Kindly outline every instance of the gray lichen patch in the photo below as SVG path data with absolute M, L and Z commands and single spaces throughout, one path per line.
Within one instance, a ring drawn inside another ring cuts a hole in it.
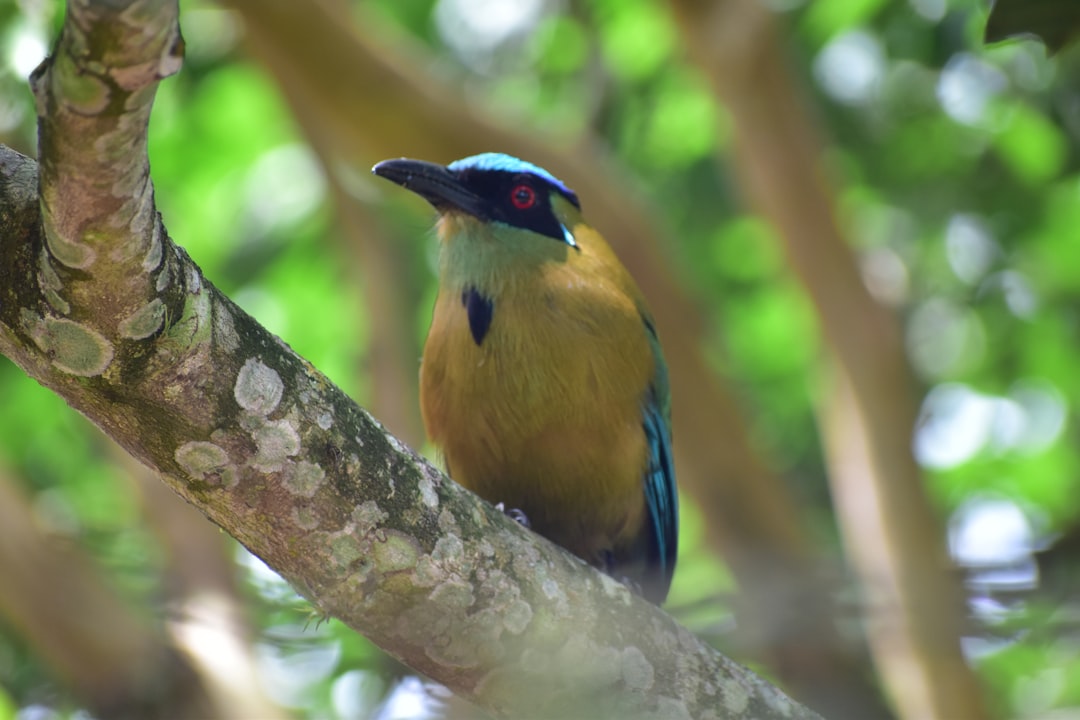
M 77 269 L 84 269 L 90 267 L 96 259 L 96 251 L 84 242 L 80 242 L 62 235 L 53 219 L 51 208 L 55 199 L 48 197 L 48 190 L 43 190 L 42 214 L 43 218 L 43 223 L 46 229 L 46 245 L 53 258 L 67 267 Z
M 328 410 L 321 410 L 316 417 L 316 424 L 323 430 L 329 430 L 333 424 L 333 416 Z
M 694 720 L 684 701 L 678 698 L 662 696 L 658 700 L 657 711 L 650 716 L 667 720 Z M 713 713 L 709 713 L 699 717 L 699 720 L 720 720 L 721 717 L 728 717 Z
M 530 604 L 519 598 L 514 600 L 507 605 L 504 609 L 502 617 L 503 625 L 507 631 L 513 634 L 521 634 L 527 629 L 533 618 L 533 611 Z
M 431 556 L 425 555 L 418 559 L 414 576 L 414 583 L 420 587 L 433 587 L 444 581 L 448 574 L 441 565 L 432 560 Z
M 410 455 L 414 452 L 395 436 L 387 432 L 380 422 L 364 410 L 368 417 L 379 429 L 383 431 L 389 444 L 396 453 L 402 455 Z
M 521 598 L 521 591 L 515 579 L 494 567 L 488 572 L 477 573 L 485 575 L 481 591 L 489 597 L 488 608 L 493 611 L 496 621 L 507 631 L 516 635 L 523 633 L 532 622 L 534 615 L 531 605 Z
M 448 535 L 439 538 L 434 547 L 431 554 L 432 559 L 441 564 L 457 565 L 464 564 L 465 558 L 465 550 L 464 545 L 459 537 L 452 535 Z
M 456 535 L 446 535 L 438 539 L 431 553 L 423 555 L 416 564 L 414 580 L 419 587 L 432 587 L 444 582 L 451 578 L 472 573 L 474 568 L 471 557 L 465 551 L 465 546 L 462 540 Z
M 320 517 L 317 511 L 312 507 L 308 505 L 297 505 L 292 508 L 292 518 L 295 525 L 303 530 L 310 531 L 318 528 L 321 523 Z
M 355 537 L 346 533 L 335 533 L 328 540 L 331 560 L 340 567 L 350 567 L 364 556 L 367 550 L 366 545 Z
M 203 280 L 198 268 L 193 264 L 185 264 L 183 267 L 187 286 L 191 294 L 197 294 L 201 293 Z
M 508 708 L 518 707 L 523 690 L 518 668 L 511 666 L 497 666 L 480 679 L 474 688 L 474 693 L 495 707 Z M 521 669 L 542 676 L 549 675 L 552 662 L 550 654 L 527 650 L 523 656 Z M 560 716 L 555 713 L 552 717 Z
M 196 480 L 213 482 L 215 477 L 220 477 L 223 470 L 227 469 L 230 463 L 227 452 L 221 447 L 212 442 L 202 441 L 189 441 L 178 448 L 174 454 L 174 459 L 187 475 Z
M 623 649 L 621 656 L 621 672 L 624 685 L 631 690 L 647 691 L 653 686 L 655 679 L 655 672 L 653 666 L 648 660 L 643 652 L 637 646 L 630 646 Z
M 235 320 L 231 306 L 220 304 L 214 314 L 214 335 L 217 342 L 225 352 L 233 353 L 240 347 L 240 339 L 236 329 Z
M 130 192 L 124 192 L 136 205 L 135 210 L 127 227 L 129 234 L 133 241 L 130 247 L 133 253 L 132 258 L 141 253 L 144 259 L 146 252 L 154 241 L 154 237 L 160 224 L 154 202 L 154 187 L 149 174 L 149 168 L 141 158 L 137 159 L 132 158 L 133 163 L 142 164 L 142 172 L 134 171 L 127 175 L 136 187 Z M 154 89 L 151 93 L 151 101 L 153 96 Z
M 57 53 L 52 56 L 53 65 L 48 75 L 54 84 L 53 91 L 55 96 L 63 99 L 70 110 L 82 115 L 94 116 L 102 112 L 108 105 L 111 96 L 108 85 L 98 76 L 106 71 L 104 67 L 99 68 L 84 59 L 79 64 L 68 53 Z
M 152 186 L 148 177 L 132 168 L 132 172 L 123 175 L 111 189 L 115 193 L 119 193 L 125 200 L 111 219 L 110 225 L 119 231 L 111 242 L 108 257 L 111 262 L 117 264 L 130 265 L 136 260 L 141 267 L 153 235 L 151 221 L 153 209 Z M 125 218 L 131 218 L 125 223 Z
M 745 712 L 750 702 L 750 692 L 739 682 L 737 678 L 720 679 L 720 687 L 724 708 L 730 713 L 737 714 Z
M 158 292 L 162 292 L 169 286 L 172 276 L 171 266 L 169 262 L 166 262 L 161 265 L 161 268 L 156 277 L 155 286 L 155 290 Z
M 20 314 L 23 327 L 41 351 L 47 354 L 55 367 L 64 372 L 83 377 L 92 377 L 102 374 L 113 360 L 114 347 L 105 337 L 93 329 L 66 318 L 40 317 L 25 309 Z
M 601 688 L 613 686 L 622 679 L 621 664 L 621 653 L 615 648 L 600 645 L 583 634 L 574 634 L 556 653 L 556 665 L 569 683 L 584 682 L 585 686 Z
M 530 607 L 532 614 L 529 621 L 530 643 L 538 650 L 552 651 L 557 648 L 558 640 L 565 635 L 565 623 L 571 613 L 567 608 L 553 610 L 541 603 Z
M 791 717 L 796 710 L 791 699 L 785 695 L 768 686 L 763 680 L 757 677 L 757 682 L 760 686 L 756 694 L 764 698 L 766 703 L 774 713 L 787 717 Z
M 64 297 L 60 294 L 64 286 L 51 261 L 49 254 L 46 249 L 42 248 L 39 257 L 39 284 L 47 301 L 52 309 L 62 315 L 70 314 L 70 305 Z
M 316 464 L 302 460 L 287 467 L 282 478 L 282 484 L 288 492 L 303 497 L 313 497 L 318 490 L 325 485 L 326 478 L 324 469 Z
M 605 573 L 601 573 L 600 576 L 603 589 L 606 595 L 611 598 L 620 601 L 625 605 L 631 604 L 633 597 L 631 592 L 625 584 L 613 578 Z
M 214 329 L 211 324 L 212 302 L 211 294 L 199 291 L 201 283 L 197 272 L 188 272 L 187 276 L 189 291 L 185 297 L 183 308 L 177 318 L 170 317 L 165 336 L 169 342 L 162 345 L 174 345 L 184 348 L 196 347 L 212 340 Z
M 295 428 L 286 420 L 262 422 L 252 433 L 252 437 L 257 447 L 257 452 L 251 463 L 252 467 L 263 472 L 275 472 L 280 471 L 288 458 L 297 454 L 301 445 L 299 436 Z
M 438 526 L 441 533 L 446 534 L 452 534 L 456 535 L 460 533 L 460 528 L 456 518 L 449 508 L 444 507 L 439 514 L 438 521 Z
M 165 306 L 159 298 L 154 298 L 149 304 L 144 305 L 120 322 L 118 329 L 122 337 L 137 340 L 143 339 L 152 335 L 162 327 L 165 315 Z
M 463 616 L 454 631 L 437 635 L 425 643 L 424 650 L 426 655 L 441 664 L 461 668 L 479 667 L 497 663 L 506 655 L 506 649 L 500 640 L 502 630 L 495 612 L 487 608 L 466 615 L 472 604 L 472 594 L 464 583 L 446 583 L 433 590 L 430 600 L 450 615 Z
M 153 272 L 161 263 L 163 256 L 163 231 L 160 216 L 156 215 L 152 230 L 149 246 L 142 262 L 142 267 L 145 272 Z M 162 267 L 162 271 L 166 272 L 167 268 Z
M 495 557 L 496 551 L 493 545 L 489 542 L 487 538 L 481 538 L 475 545 L 476 551 L 480 557 L 487 559 L 491 559 Z M 442 530 L 443 525 L 440 517 L 440 528 L 443 532 L 447 532 L 446 530 Z
M 355 525 L 356 531 L 361 537 L 365 537 L 376 531 L 379 527 L 390 516 L 387 512 L 380 508 L 376 501 L 372 500 L 367 500 L 353 510 L 351 517 L 352 521 Z
M 414 569 L 423 552 L 417 541 L 412 537 L 399 531 L 387 530 L 383 534 L 384 539 L 380 542 L 374 542 L 372 549 L 372 556 L 380 573 L 391 573 Z
M 561 586 L 553 579 L 547 576 L 540 584 L 541 590 L 548 599 L 565 599 L 565 593 L 563 593 Z
M 282 397 L 284 386 L 279 374 L 256 358 L 249 358 L 240 370 L 234 388 L 234 397 L 241 408 L 255 415 L 265 416 L 272 412 L 278 405 Z
M 52 289 L 46 288 L 43 292 L 45 298 L 51 309 L 61 314 L 67 315 L 71 312 L 70 304 L 56 291 Z
M 540 579 L 549 575 L 548 565 L 541 557 L 540 553 L 534 544 L 521 541 L 517 535 L 509 531 L 499 530 L 493 538 L 495 545 L 514 548 L 512 567 L 514 573 L 521 577 L 529 577 L 534 576 Z
M 476 602 L 471 586 L 465 582 L 457 579 L 444 582 L 435 587 L 428 598 L 442 610 L 455 614 L 460 614 L 472 606 Z
M 427 476 L 422 476 L 417 484 L 420 492 L 420 499 L 425 506 L 436 510 L 439 506 L 439 498 L 434 484 L 431 478 Z

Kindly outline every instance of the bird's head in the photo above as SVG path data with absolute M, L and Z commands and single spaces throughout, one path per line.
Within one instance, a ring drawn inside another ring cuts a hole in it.
M 531 240 L 554 241 L 576 249 L 578 244 L 573 233 L 571 216 L 581 209 L 575 193 L 549 172 L 535 165 L 502 153 L 485 153 L 455 161 L 446 166 L 405 158 L 382 161 L 373 168 L 373 172 L 423 197 L 438 210 L 444 221 L 451 220 L 464 234 L 473 235 L 486 228 L 488 236 L 525 243 Z

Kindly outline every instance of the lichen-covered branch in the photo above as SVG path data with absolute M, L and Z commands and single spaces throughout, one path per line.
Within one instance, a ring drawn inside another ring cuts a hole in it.
M 154 208 L 145 152 L 146 122 L 157 81 L 180 67 L 176 0 L 85 2 L 70 3 L 61 41 L 32 79 L 41 117 L 40 176 L 35 162 L 0 146 L 0 351 L 91 419 L 173 488 L 275 569 L 321 611 L 339 618 L 412 667 L 444 683 L 500 717 L 815 717 L 757 677 L 719 655 L 661 611 L 515 523 L 450 481 L 395 439 L 321 374 L 222 295 L 168 237 Z

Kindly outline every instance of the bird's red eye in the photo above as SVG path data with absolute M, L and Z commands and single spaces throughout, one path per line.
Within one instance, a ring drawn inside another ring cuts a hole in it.
M 511 193 L 511 201 L 515 208 L 522 210 L 530 209 L 536 202 L 536 193 L 530 186 L 523 184 L 514 187 Z

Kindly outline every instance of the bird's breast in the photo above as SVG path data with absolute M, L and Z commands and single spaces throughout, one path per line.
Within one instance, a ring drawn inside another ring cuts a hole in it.
M 443 453 L 453 478 L 489 500 L 525 510 L 537 527 L 570 510 L 570 506 L 612 508 L 608 516 L 588 519 L 606 532 L 639 522 L 646 449 L 642 423 L 642 403 L 654 366 L 642 318 L 633 298 L 614 285 L 587 281 L 566 273 L 556 273 L 487 297 L 478 287 L 441 288 L 424 352 L 421 374 L 421 404 L 429 437 Z

